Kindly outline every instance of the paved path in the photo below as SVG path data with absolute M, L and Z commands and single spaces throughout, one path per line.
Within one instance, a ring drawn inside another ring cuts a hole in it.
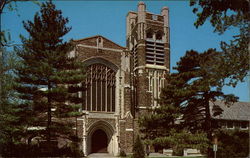
M 120 157 L 116 157 L 107 153 L 94 153 L 87 156 L 89 158 L 118 158 Z M 167 157 L 165 155 L 158 153 L 150 153 L 149 157 Z
M 87 156 L 89 158 L 118 158 L 107 153 L 94 153 Z
M 160 153 L 151 153 L 150 152 L 149 157 L 165 157 L 167 156 Z

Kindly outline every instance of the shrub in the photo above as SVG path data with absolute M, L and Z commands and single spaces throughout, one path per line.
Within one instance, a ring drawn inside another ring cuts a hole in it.
M 145 158 L 145 153 L 143 144 L 139 136 L 139 134 L 136 139 L 135 143 L 133 147 L 133 158 Z
M 71 144 L 71 146 L 66 146 L 62 148 L 59 149 L 57 146 L 53 146 L 51 150 L 49 151 L 47 146 L 30 145 L 26 144 L 5 144 L 4 148 L 2 149 L 0 155 L 3 157 L 83 157 L 84 155 L 85 154 L 81 151 L 79 149 L 77 145 L 78 144 Z
M 218 135 L 218 146 L 217 157 L 235 158 L 236 157 L 246 157 L 248 156 L 249 148 L 249 136 L 248 131 L 230 130 L 223 130 L 225 131 L 220 131 Z
M 127 156 L 124 150 L 121 150 L 120 155 L 120 157 L 126 157 Z

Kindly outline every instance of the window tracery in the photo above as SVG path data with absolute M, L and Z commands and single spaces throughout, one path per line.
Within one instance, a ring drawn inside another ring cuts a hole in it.
M 116 72 L 110 68 L 102 64 L 92 64 L 87 67 L 86 74 L 86 78 L 84 84 L 86 90 L 84 91 L 83 92 L 83 110 L 92 111 L 115 112 L 115 94 Z
M 149 87 L 148 91 L 152 93 L 152 106 L 156 106 L 158 105 L 157 100 L 158 99 L 160 98 L 160 94 L 163 87 L 164 87 L 165 81 L 165 77 L 166 71 L 164 70 L 158 70 L 152 69 L 148 69 L 148 85 L 149 83 L 148 89 Z

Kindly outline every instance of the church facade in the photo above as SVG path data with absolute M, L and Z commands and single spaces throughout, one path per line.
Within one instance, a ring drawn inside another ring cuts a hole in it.
M 86 90 L 80 93 L 82 100 L 82 109 L 81 107 L 82 116 L 77 118 L 77 133 L 81 140 L 80 146 L 85 155 L 98 152 L 107 152 L 113 155 L 118 155 L 122 151 L 131 154 L 134 141 L 139 132 L 138 117 L 146 113 L 150 109 L 158 106 L 156 99 L 159 98 L 161 89 L 165 84 L 165 75 L 169 73 L 170 65 L 169 25 L 169 11 L 167 7 L 163 7 L 160 14 L 154 14 L 146 11 L 146 6 L 143 2 L 139 2 L 136 12 L 128 12 L 126 19 L 126 24 L 127 28 L 126 37 L 127 43 L 126 47 L 121 46 L 99 35 L 78 40 L 75 40 L 75 49 L 70 54 L 78 57 L 79 60 L 82 61 L 86 71 L 86 78 L 82 85 Z

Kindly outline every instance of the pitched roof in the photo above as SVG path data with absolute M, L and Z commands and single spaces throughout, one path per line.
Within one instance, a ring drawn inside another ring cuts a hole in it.
M 85 40 L 86 42 L 88 41 L 92 41 L 90 40 L 96 41 L 96 39 L 100 37 L 104 39 L 104 43 L 105 43 L 114 48 L 119 49 L 126 49 L 126 47 L 121 46 L 118 44 L 100 35 L 97 35 L 93 36 L 85 38 L 74 40 L 73 41 L 77 43 L 81 43 L 85 44 Z M 88 43 L 89 46 L 89 44 L 91 45 L 93 44 Z
M 218 100 L 214 102 L 210 101 L 210 110 L 212 118 L 216 119 L 231 120 L 246 120 L 250 121 L 250 103 L 248 102 L 241 102 L 229 103 L 228 105 L 223 101 Z M 213 109 L 214 105 L 216 105 L 220 107 L 223 111 L 220 115 L 214 116 L 212 115 L 214 114 Z

